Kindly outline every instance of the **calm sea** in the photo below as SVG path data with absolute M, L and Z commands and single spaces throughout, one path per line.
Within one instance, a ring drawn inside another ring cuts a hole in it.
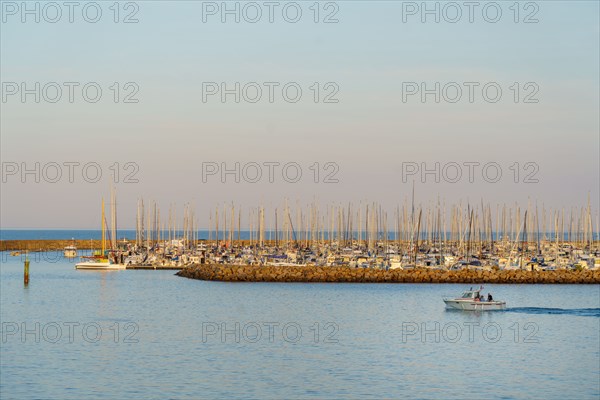
M 2 328 L 0 368 L 0 395 L 1 399 L 164 398 L 362 398 L 597 399 L 600 395 L 600 285 L 496 285 L 484 288 L 508 303 L 508 311 L 483 313 L 445 311 L 441 296 L 458 294 L 466 285 L 362 284 L 297 284 L 205 282 L 176 277 L 172 271 L 124 271 L 100 272 L 75 270 L 72 261 L 61 259 L 54 262 L 32 261 L 30 286 L 24 288 L 22 258 L 3 255 L 0 267 L 0 304 Z

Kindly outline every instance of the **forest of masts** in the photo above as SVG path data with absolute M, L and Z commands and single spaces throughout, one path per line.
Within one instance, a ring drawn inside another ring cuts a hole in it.
M 597 239 L 599 220 L 598 213 L 593 218 L 589 198 L 587 205 L 568 209 L 548 209 L 529 202 L 525 209 L 516 204 L 511 206 L 503 205 L 469 204 L 447 205 L 439 202 L 427 206 L 408 204 L 398 205 L 391 213 L 383 209 L 381 205 L 374 203 L 320 206 L 314 203 L 301 207 L 298 202 L 292 207 L 287 200 L 280 206 L 267 211 L 264 206 L 250 207 L 245 210 L 233 204 L 224 204 L 209 211 L 209 226 L 202 236 L 210 242 L 229 245 L 238 243 L 248 245 L 286 247 L 308 247 L 327 244 L 340 247 L 357 246 L 361 248 L 371 249 L 396 243 L 399 247 L 408 243 L 433 246 L 450 245 L 459 247 L 467 245 L 493 246 L 494 242 L 500 241 L 538 243 L 542 242 L 569 243 L 591 249 Z M 150 248 L 159 242 L 181 240 L 190 248 L 200 239 L 198 217 L 193 207 L 188 203 L 183 206 L 183 212 L 178 215 L 176 206 L 171 205 L 166 216 L 161 211 L 154 201 L 150 206 L 139 200 L 137 209 L 136 228 L 136 242 L 138 246 Z

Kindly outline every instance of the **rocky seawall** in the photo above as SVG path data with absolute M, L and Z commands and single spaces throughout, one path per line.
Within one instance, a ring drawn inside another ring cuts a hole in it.
M 221 265 L 201 264 L 185 268 L 176 274 L 180 276 L 193 279 L 220 281 L 267 282 L 341 282 L 364 283 L 485 283 L 508 284 L 600 284 L 600 271 L 583 270 L 579 271 L 564 270 L 550 271 L 526 271 L 522 270 L 490 271 L 461 270 L 457 271 L 444 271 L 424 269 L 404 270 L 386 270 L 339 267 L 290 267 Z
M 0 240 L 0 251 L 43 251 L 62 250 L 67 246 L 72 245 L 74 241 L 65 239 L 66 240 Z M 97 249 L 101 247 L 101 240 L 91 240 L 93 241 L 87 240 L 75 240 L 74 243 L 78 249 L 90 249 L 90 247 Z

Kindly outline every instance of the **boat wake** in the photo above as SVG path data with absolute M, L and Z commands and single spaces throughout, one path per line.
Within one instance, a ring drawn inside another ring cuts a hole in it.
M 512 312 L 528 314 L 536 314 L 565 315 L 581 316 L 600 317 L 600 308 L 590 308 L 572 309 L 552 308 L 530 307 L 517 307 L 515 308 L 508 308 L 504 311 L 508 312 Z

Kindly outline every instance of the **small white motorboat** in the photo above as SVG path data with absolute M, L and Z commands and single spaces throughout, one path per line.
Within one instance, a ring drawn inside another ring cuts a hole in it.
M 485 311 L 506 310 L 506 302 L 502 301 L 494 300 L 489 297 L 486 301 L 480 294 L 484 287 L 480 287 L 480 289 L 473 290 L 472 288 L 464 292 L 460 298 L 443 298 L 447 308 L 452 309 L 472 311 Z
M 65 258 L 75 258 L 77 255 L 77 247 L 73 245 L 69 245 L 64 248 L 64 252 L 63 253 Z

